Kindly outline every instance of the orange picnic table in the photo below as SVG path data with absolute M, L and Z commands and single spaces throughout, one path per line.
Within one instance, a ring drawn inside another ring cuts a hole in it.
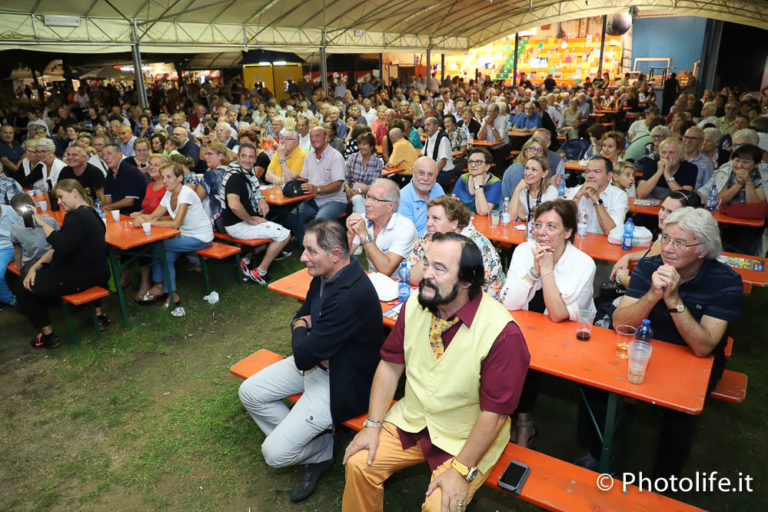
M 146 235 L 141 227 L 132 227 L 133 219 L 127 216 L 121 215 L 118 222 L 113 221 L 110 214 L 106 211 L 107 215 L 105 239 L 108 247 L 109 260 L 112 270 L 124 325 L 129 327 L 129 320 L 126 302 L 120 282 L 123 268 L 128 265 L 138 256 L 153 256 L 146 246 L 158 242 L 162 245 L 164 240 L 178 236 L 180 231 L 172 228 L 152 226 L 150 235 Z M 160 253 L 167 276 L 169 268 L 164 247 Z M 131 256 L 121 261 L 117 254 L 118 250 L 122 254 Z
M 607 236 L 588 232 L 585 238 L 574 237 L 574 246 L 595 259 L 606 261 L 615 262 L 628 253 L 619 245 L 608 242 Z M 489 216 L 473 215 L 472 222 L 476 229 L 490 240 L 508 244 L 519 245 L 525 241 L 525 229 L 516 229 L 516 226 L 524 226 L 524 223 L 511 223 L 506 226 L 501 225 L 491 226 Z M 745 286 L 745 293 L 749 293 L 749 286 L 768 287 L 768 259 L 743 254 L 723 252 L 722 256 L 729 258 L 736 258 L 740 260 L 753 260 L 762 263 L 763 271 L 731 265 L 732 259 L 725 262 L 740 275 Z
M 695 415 L 702 413 L 713 360 L 712 356 L 701 358 L 694 356 L 688 347 L 654 340 L 654 353 L 643 384 L 637 385 L 627 382 L 627 361 L 616 356 L 616 336 L 614 331 L 594 326 L 589 342 L 581 342 L 576 337 L 576 323 L 571 321 L 556 323 L 543 314 L 526 311 L 514 311 L 513 316 L 524 334 L 531 356 L 530 368 L 578 383 L 603 389 L 609 392 L 608 412 L 603 437 L 603 451 L 601 459 L 601 470 L 607 470 L 613 438 L 618 397 L 625 396 Z M 301 300 L 305 299 L 312 278 L 304 269 L 269 284 L 269 290 Z M 397 317 L 385 315 L 398 301 L 381 303 L 385 326 L 393 326 Z
M 267 201 L 268 204 L 275 206 L 282 206 L 297 203 L 316 196 L 316 194 L 307 194 L 295 197 L 287 197 L 283 195 L 282 190 L 280 186 L 272 185 L 274 186 L 264 186 L 260 187 L 263 195 Z
M 507 133 L 508 133 L 508 136 L 512 137 L 516 137 L 527 138 L 533 135 L 533 130 L 517 130 L 509 129 Z
M 491 141 L 475 139 L 473 140 L 468 142 L 469 145 L 479 147 L 489 147 L 500 144 L 502 142 L 496 141 Z
M 719 210 L 712 213 L 713 216 L 718 223 L 721 223 L 737 225 L 753 227 L 763 227 L 765 224 L 765 219 L 747 219 L 734 217 L 724 214 Z M 652 204 L 648 205 L 644 204 L 640 205 L 635 205 L 636 198 L 629 197 L 629 209 L 631 212 L 656 216 L 660 208 L 661 200 L 652 200 Z
M 577 160 L 569 160 L 565 162 L 564 163 L 564 167 L 566 170 L 581 171 L 583 172 L 586 168 L 587 167 L 583 165 Z
M 385 177 L 393 174 L 397 174 L 401 173 L 406 170 L 403 168 L 391 166 L 389 166 L 388 165 L 383 167 L 383 169 L 381 173 L 381 177 Z

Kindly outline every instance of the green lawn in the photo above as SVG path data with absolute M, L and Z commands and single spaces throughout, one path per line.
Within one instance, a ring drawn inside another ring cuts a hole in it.
M 314 496 L 301 505 L 293 505 L 287 497 L 296 477 L 296 468 L 277 470 L 266 467 L 259 449 L 263 436 L 246 414 L 236 395 L 240 380 L 228 374 L 230 365 L 261 347 L 288 354 L 290 345 L 288 322 L 299 303 L 252 283 L 221 290 L 219 266 L 215 265 L 212 278 L 223 299 L 214 307 L 202 301 L 203 288 L 201 275 L 180 271 L 181 296 L 188 316 L 175 320 L 159 307 L 130 307 L 133 327 L 124 331 L 114 297 L 105 302 L 114 324 L 100 341 L 88 342 L 94 335 L 86 311 L 76 314 L 76 329 L 83 343 L 50 351 L 33 351 L 28 344 L 33 332 L 26 319 L 11 310 L 0 313 L 0 387 L 2 394 L 0 437 L 0 510 L 156 510 L 161 511 L 216 510 L 261 511 L 302 510 L 339 510 L 344 475 L 340 463 L 327 475 Z M 768 379 L 758 371 L 767 361 L 761 350 L 765 336 L 758 323 L 768 304 L 768 290 L 757 290 L 744 300 L 743 319 L 732 331 L 736 341 L 729 367 L 750 375 L 748 399 L 740 405 L 711 400 L 700 419 L 693 453 L 686 471 L 714 471 L 735 478 L 740 472 L 754 477 L 752 494 L 692 493 L 676 497 L 709 510 L 760 511 L 768 499 L 761 469 L 767 456 L 765 395 Z M 539 434 L 537 449 L 569 461 L 585 453 L 574 443 L 578 392 L 574 384 L 544 376 L 535 413 Z M 635 421 L 624 427 L 631 440 L 626 466 L 649 473 L 660 413 L 648 403 L 635 405 Z M 397 474 L 387 486 L 386 510 L 417 510 L 428 482 L 425 465 Z M 521 501 L 485 488 L 469 508 L 476 511 L 537 510 Z M 271 274 L 279 277 L 302 267 L 295 258 L 276 263 Z M 66 335 L 58 304 L 51 308 L 58 335 Z

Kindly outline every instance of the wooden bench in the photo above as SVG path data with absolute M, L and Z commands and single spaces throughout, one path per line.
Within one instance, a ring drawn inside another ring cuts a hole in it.
M 647 490 L 642 491 L 634 485 L 628 485 L 625 493 L 622 484 L 618 479 L 609 491 L 600 491 L 596 484 L 599 475 L 595 472 L 533 450 L 509 443 L 497 463 L 488 476 L 485 485 L 505 493 L 512 494 L 498 487 L 497 483 L 510 461 L 515 460 L 528 466 L 531 470 L 519 498 L 549 510 L 573 511 L 577 510 L 587 512 L 597 510 L 669 511 L 696 511 L 700 509 Z M 281 355 L 262 349 L 248 356 L 231 367 L 230 372 L 235 376 L 245 379 L 270 365 L 283 359 Z M 345 426 L 358 431 L 362 429 L 366 414 L 344 422 Z M 296 394 L 286 398 L 294 403 L 302 395 Z
M 71 315 L 71 306 L 81 306 L 109 296 L 109 291 L 101 287 L 95 286 L 81 292 L 62 296 L 62 305 L 66 324 L 70 338 L 75 345 L 77 341 Z M 95 307 L 92 314 L 98 340 L 100 337 L 101 331 L 97 315 L 96 316 Z
M 251 247 L 254 247 L 270 243 L 272 239 L 240 239 L 232 237 L 224 233 L 218 232 L 217 231 L 213 233 L 215 238 L 231 244 L 243 245 Z
M 63 312 L 69 336 L 73 344 L 77 344 L 77 340 L 72 320 L 71 311 L 72 306 L 81 306 L 109 296 L 109 291 L 101 287 L 95 286 L 80 292 L 61 296 Z M 98 322 L 98 318 L 94 307 L 93 318 L 98 340 L 100 338 L 101 332 Z M 12 274 L 20 275 L 20 270 L 13 260 L 7 268 Z
M 748 381 L 747 374 L 726 369 L 714 390 L 710 393 L 710 397 L 719 399 L 734 403 L 742 403 L 745 399 Z
M 195 254 L 201 256 L 201 268 L 203 273 L 207 295 L 211 293 L 210 281 L 207 264 L 207 259 L 223 260 L 236 254 L 236 282 L 238 281 L 240 260 L 239 255 L 242 249 L 238 246 L 214 242 L 209 247 L 201 250 L 195 251 Z

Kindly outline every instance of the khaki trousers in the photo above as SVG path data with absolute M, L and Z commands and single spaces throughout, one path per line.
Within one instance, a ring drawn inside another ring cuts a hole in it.
M 425 461 L 420 444 L 415 445 L 407 450 L 403 450 L 395 425 L 388 422 L 382 424 L 377 451 L 372 466 L 367 465 L 368 451 L 364 450 L 358 452 L 349 459 L 345 467 L 346 484 L 344 490 L 342 512 L 376 512 L 383 511 L 383 483 L 396 471 Z M 431 495 L 426 497 L 422 507 L 422 512 L 441 512 L 442 491 L 438 487 Z M 483 485 L 488 476 L 478 472 L 477 476 L 470 484 L 467 500 L 468 504 L 477 490 Z M 450 458 L 431 473 L 431 481 L 450 468 Z

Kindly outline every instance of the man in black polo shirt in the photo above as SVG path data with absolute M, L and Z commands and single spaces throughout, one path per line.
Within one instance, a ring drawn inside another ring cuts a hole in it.
M 139 211 L 146 191 L 146 183 L 141 172 L 136 167 L 125 162 L 120 147 L 116 144 L 108 144 L 103 148 L 102 157 L 109 170 L 104 183 L 104 210 L 120 210 L 124 215 Z
M 65 150 L 64 159 L 67 166 L 62 169 L 57 180 L 68 179 L 75 179 L 81 184 L 88 194 L 93 200 L 98 199 L 105 203 L 104 196 L 104 188 L 105 178 L 100 169 L 87 162 L 88 154 L 83 148 L 74 145 L 69 147 Z
M 666 218 L 661 237 L 661 255 L 642 259 L 634 269 L 627 291 L 613 315 L 613 325 L 626 325 L 639 326 L 643 319 L 650 319 L 655 339 L 689 347 L 696 357 L 706 357 L 713 353 L 714 359 L 707 394 L 715 387 L 725 367 L 726 330 L 729 323 L 738 319 L 743 288 L 741 277 L 729 267 L 716 260 L 722 250 L 718 224 L 707 210 L 687 207 L 675 211 Z M 696 416 L 665 408 L 652 478 L 679 476 L 690 452 L 693 438 Z M 596 459 L 600 449 L 587 413 L 581 409 L 579 421 L 579 439 L 591 446 L 591 457 Z M 589 402 L 602 424 L 608 393 L 588 387 Z

